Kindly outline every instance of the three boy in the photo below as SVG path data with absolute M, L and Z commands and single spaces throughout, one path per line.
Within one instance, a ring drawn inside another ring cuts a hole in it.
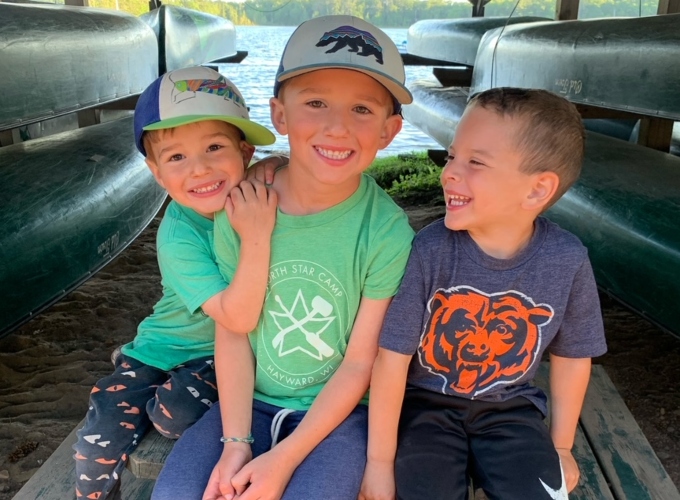
M 459 125 L 442 178 L 448 215 L 418 235 L 399 294 L 391 305 L 380 338 L 380 353 L 373 369 L 368 456 L 361 494 L 363 498 L 392 498 L 396 492 L 398 498 L 465 498 L 469 473 L 490 498 L 565 498 L 578 479 L 578 470 L 570 451 L 593 357 L 606 351 L 595 285 L 585 249 L 576 238 L 538 216 L 567 190 L 578 176 L 583 154 L 583 128 L 571 104 L 546 92 L 496 88 L 472 99 Z M 398 52 L 379 29 L 350 16 L 331 16 L 302 23 L 285 48 L 271 105 L 273 125 L 290 139 L 291 166 L 277 174 L 274 185 L 280 205 L 271 251 L 267 247 L 268 211 L 241 226 L 229 211 L 216 217 L 215 249 L 220 271 L 232 291 L 249 252 L 243 246 L 253 242 L 252 272 L 270 282 L 266 292 L 257 278 L 243 316 L 224 317 L 217 335 L 217 364 L 222 410 L 217 405 L 179 441 L 158 481 L 153 498 L 202 498 L 220 498 L 356 498 L 366 455 L 366 409 L 360 404 L 367 388 L 382 318 L 400 280 L 411 237 L 404 216 L 362 172 L 400 129 L 399 105 L 410 102 Z M 529 383 L 547 346 L 551 357 L 551 432 L 544 426 L 545 396 Z M 265 187 L 245 188 L 243 197 L 270 208 Z M 260 226 L 266 227 L 253 241 L 241 234 L 249 224 Z M 218 180 L 192 189 L 199 194 L 220 188 Z M 232 309 L 220 300 L 217 310 L 227 314 Z M 242 334 L 252 330 L 249 347 Z

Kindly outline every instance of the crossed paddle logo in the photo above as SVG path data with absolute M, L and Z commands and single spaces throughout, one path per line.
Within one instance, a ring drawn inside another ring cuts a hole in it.
M 295 350 L 300 350 L 317 359 L 330 358 L 335 354 L 335 350 L 322 339 L 321 335 L 335 319 L 333 315 L 333 305 L 319 295 L 314 296 L 311 302 L 311 308 L 308 307 L 299 289 L 293 305 L 289 310 L 284 304 L 280 296 L 276 295 L 275 299 L 283 312 L 269 311 L 272 317 L 280 329 L 272 340 L 272 346 L 279 350 L 279 355 L 283 356 Z M 302 333 L 308 345 L 284 348 L 286 335 L 297 330 Z M 298 309 L 298 302 L 300 302 L 305 315 L 296 319 L 295 314 Z M 291 322 L 288 326 L 282 327 L 278 318 L 285 318 Z M 306 347 L 313 347 L 313 352 Z

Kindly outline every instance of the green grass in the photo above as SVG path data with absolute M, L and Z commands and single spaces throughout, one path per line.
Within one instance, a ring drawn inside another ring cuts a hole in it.
M 430 206 L 443 203 L 443 196 L 440 181 L 441 166 L 439 167 L 429 159 L 426 152 L 415 152 L 376 159 L 366 172 L 373 177 L 380 186 L 400 205 L 408 204 L 409 205 Z

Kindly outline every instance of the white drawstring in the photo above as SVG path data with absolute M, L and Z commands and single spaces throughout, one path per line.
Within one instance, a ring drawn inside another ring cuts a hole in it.
M 271 448 L 272 450 L 277 443 L 279 435 L 283 421 L 287 416 L 296 410 L 284 408 L 277 412 L 273 418 L 270 431 L 272 441 L 270 450 Z

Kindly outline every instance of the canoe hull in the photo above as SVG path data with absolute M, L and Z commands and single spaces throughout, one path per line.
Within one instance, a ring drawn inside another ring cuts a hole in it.
M 478 47 L 483 35 L 489 30 L 509 25 L 550 20 L 539 17 L 514 17 L 509 19 L 505 17 L 478 17 L 476 18 L 425 20 L 419 21 L 410 26 L 407 35 L 408 53 L 417 56 L 470 66 L 474 65 Z
M 142 92 L 157 76 L 157 43 L 150 28 L 134 16 L 114 11 L 52 5 L 24 5 L 0 3 L 0 45 L 2 52 L 0 67 L 3 83 L 0 111 L 0 130 L 10 129 L 133 96 Z
M 0 176 L 4 179 L 0 191 L 3 202 L 0 206 L 0 281 L 3 285 L 0 295 L 0 338 L 75 288 L 122 251 L 147 225 L 160 208 L 167 194 L 156 182 L 134 146 L 131 117 L 121 120 L 63 133 L 0 149 Z
M 663 118 L 680 120 L 680 101 L 675 85 L 659 85 L 659 82 L 678 82 L 680 77 L 680 14 L 628 19 L 603 19 L 540 23 L 509 26 L 501 33 L 500 29 L 488 31 L 480 43 L 472 81 L 473 93 L 496 87 L 510 86 L 551 90 L 578 104 L 591 105 Z
M 140 19 L 149 25 L 158 38 L 159 74 L 182 68 L 235 57 L 237 53 L 235 46 L 236 35 L 233 23 L 223 18 L 185 8 L 163 5 L 159 8 L 140 16 Z

